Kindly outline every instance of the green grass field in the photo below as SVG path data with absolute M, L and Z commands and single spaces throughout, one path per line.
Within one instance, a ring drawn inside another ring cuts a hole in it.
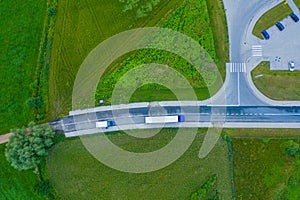
M 104 165 L 92 157 L 83 146 L 79 138 L 68 139 L 54 147 L 47 160 L 47 173 L 53 186 L 61 197 L 65 199 L 164 199 L 188 199 L 191 194 L 199 189 L 202 184 L 213 174 L 217 174 L 217 190 L 220 192 L 222 199 L 231 199 L 231 183 L 228 158 L 228 150 L 226 142 L 220 141 L 206 159 L 200 160 L 198 157 L 199 149 L 203 140 L 203 128 L 195 139 L 192 145 L 180 159 L 163 169 L 153 172 L 141 174 L 135 174 L 119 172 Z M 148 152 L 162 147 L 170 141 L 174 137 L 175 131 L 171 129 L 163 129 L 160 133 L 148 139 L 137 139 L 124 135 L 110 135 L 109 139 L 122 148 L 136 152 Z M 185 134 L 189 134 L 188 128 Z
M 82 1 L 75 2 L 65 1 L 59 1 L 55 34 L 51 56 L 51 62 L 49 88 L 49 110 L 51 118 L 61 115 L 71 109 L 71 94 L 74 81 L 78 68 L 89 52 L 98 44 L 111 36 L 123 31 L 137 27 L 158 26 L 165 27 L 180 31 L 199 41 L 215 60 L 224 78 L 225 76 L 225 64 L 228 59 L 228 40 L 226 34 L 221 34 L 217 31 L 227 32 L 223 8 L 220 2 L 216 4 L 213 0 L 209 0 L 210 4 L 209 7 L 216 9 L 208 14 L 206 0 L 198 1 L 194 0 L 174 1 L 176 0 L 162 1 L 152 10 L 148 17 L 137 19 L 135 12 L 129 12 L 124 14 L 121 10 L 123 5 L 116 1 L 106 1 L 100 4 L 96 0 Z M 96 102 L 100 99 L 104 99 L 109 105 L 112 90 L 118 79 L 127 71 L 138 64 L 141 57 L 146 61 L 153 62 L 166 63 L 175 68 L 185 75 L 194 87 L 200 100 L 209 97 L 206 86 L 200 76 L 191 70 L 186 70 L 188 65 L 178 58 L 174 57 L 170 53 L 165 52 L 156 59 L 152 59 L 158 55 L 157 51 L 145 51 L 141 53 L 136 52 L 124 58 L 128 64 L 122 66 L 122 59 L 113 65 L 100 82 L 96 98 Z M 132 98 L 135 101 L 151 101 L 154 93 L 158 93 L 157 90 L 149 90 L 148 95 L 143 95 L 142 99 Z M 164 90 L 160 90 L 159 93 L 168 100 L 169 94 Z M 220 29 L 212 30 L 211 27 L 218 27 L 220 24 Z M 219 39 L 214 41 L 213 36 Z M 142 94 L 148 93 L 144 90 Z M 171 55 L 171 59 L 167 58 Z
M 49 74 L 49 113 L 52 117 L 56 117 L 62 113 L 66 113 L 71 107 L 71 97 L 73 85 L 76 75 L 78 69 L 89 52 L 104 40 L 120 32 L 134 28 L 148 26 L 154 26 L 161 19 L 181 3 L 181 1 L 170 0 L 162 1 L 156 6 L 152 13 L 148 17 L 136 19 L 136 12 L 122 13 L 123 5 L 118 1 L 104 0 L 100 3 L 96 0 L 83 0 L 75 1 L 63 0 L 58 2 L 58 8 L 54 39 L 52 48 L 50 64 L 51 66 Z
M 300 72 L 298 71 L 291 72 L 287 70 L 283 71 L 271 71 L 269 68 L 269 62 L 262 62 L 251 72 L 253 81 L 258 90 L 268 97 L 275 100 L 300 100 L 300 80 L 299 78 Z M 262 77 L 256 78 L 254 77 L 258 75 L 263 75 Z
M 285 149 L 289 140 L 250 139 L 233 139 L 233 149 L 235 184 L 236 200 L 243 199 L 299 199 L 300 197 L 299 189 L 300 181 L 300 160 L 286 154 Z
M 263 15 L 261 17 L 257 22 L 253 30 L 253 34 L 258 37 L 262 39 L 263 39 L 263 36 L 261 35 L 261 31 L 269 28 L 274 25 L 278 21 L 280 21 L 292 13 L 292 11 L 290 7 L 283 2 L 281 3 L 270 10 Z
M 35 79 L 35 74 L 41 37 L 43 29 L 43 24 L 46 12 L 46 1 L 33 1 L 35 0 L 23 1 L 18 0 L 16 1 L 9 1 L 1 2 L 0 11 L 1 15 L 0 32 L 1 51 L 0 56 L 0 103 L 0 134 L 8 133 L 10 129 L 20 126 L 25 125 L 30 121 L 33 120 L 33 115 L 27 106 L 26 101 L 32 94 L 33 89 L 31 87 Z
M 1 144 L 3 145 L 0 145 L 0 192 L 0 199 L 12 199 L 33 200 L 44 199 L 40 197 L 33 191 L 34 185 L 36 182 L 37 177 L 33 172 L 32 170 L 26 171 L 21 171 L 21 172 L 12 168 L 6 160 L 4 153 L 5 151 L 5 145 Z

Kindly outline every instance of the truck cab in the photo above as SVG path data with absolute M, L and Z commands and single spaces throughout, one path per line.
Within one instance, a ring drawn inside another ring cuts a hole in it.
M 178 115 L 178 122 L 184 122 L 185 120 L 184 116 L 182 115 Z

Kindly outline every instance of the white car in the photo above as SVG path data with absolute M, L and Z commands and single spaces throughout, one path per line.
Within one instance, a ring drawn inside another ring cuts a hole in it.
M 295 70 L 295 63 L 292 61 L 290 61 L 289 64 L 289 69 L 291 72 Z

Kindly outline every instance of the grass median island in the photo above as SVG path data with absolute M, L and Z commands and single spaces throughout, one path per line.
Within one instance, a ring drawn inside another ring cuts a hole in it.
M 68 139 L 54 147 L 47 160 L 47 173 L 52 184 L 63 199 L 165 199 L 187 199 L 204 184 L 212 175 L 217 174 L 217 179 L 216 188 L 223 199 L 231 199 L 231 183 L 229 171 L 228 154 L 228 150 L 226 142 L 220 141 L 209 155 L 209 156 L 202 160 L 198 158 L 199 149 L 204 137 L 204 129 L 201 129 L 191 146 L 183 156 L 171 165 L 158 171 L 141 174 L 137 174 L 125 173 L 114 170 L 104 165 L 92 157 L 82 145 L 79 138 Z M 135 139 L 124 134 L 118 135 L 108 135 L 109 139 L 120 147 L 135 152 L 149 152 L 164 146 L 173 138 L 176 133 L 175 129 L 163 129 L 159 134 L 147 139 Z M 186 129 L 186 134 L 189 134 L 189 129 Z
M 272 140 L 268 138 L 260 139 L 235 138 L 232 140 L 233 144 L 234 175 L 236 199 L 299 199 L 300 193 L 299 189 L 300 183 L 300 157 L 299 140 L 282 139 Z M 293 150 L 298 151 L 295 155 L 289 155 Z
M 299 77 L 300 75 L 300 71 L 291 72 L 287 70 L 283 71 L 271 71 L 269 66 L 269 62 L 262 62 L 251 72 L 253 81 L 258 90 L 268 97 L 275 100 L 300 100 L 300 81 Z M 255 77 L 261 75 L 261 77 Z
M 261 39 L 264 39 L 262 35 L 261 36 L 261 31 L 269 28 L 274 25 L 275 25 L 276 22 L 280 21 L 292 13 L 292 11 L 288 4 L 284 4 L 284 2 L 281 3 L 268 11 L 264 14 L 260 18 L 255 25 L 252 33 L 257 37 Z
M 12 128 L 24 125 L 33 120 L 34 116 L 32 112 L 26 104 L 27 99 L 32 96 L 32 85 L 35 80 L 35 75 L 41 37 L 43 30 L 43 25 L 46 13 L 46 1 L 39 1 L 37 2 L 32 0 L 26 1 L 21 1 L 9 1 L 1 2 L 0 11 L 1 14 L 0 33 L 1 52 L 0 57 L 0 103 L 0 134 L 7 133 Z

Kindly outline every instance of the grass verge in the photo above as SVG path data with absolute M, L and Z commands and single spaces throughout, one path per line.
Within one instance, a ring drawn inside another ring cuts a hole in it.
M 251 73 L 253 81 L 258 90 L 262 92 L 263 94 L 271 99 L 278 100 L 300 100 L 300 81 L 299 77 L 300 75 L 300 71 L 291 72 L 287 70 L 283 71 L 271 71 L 269 65 L 271 64 L 268 62 L 261 62 Z M 254 78 L 259 75 L 263 75 L 260 77 Z
M 274 25 L 278 21 L 280 21 L 292 13 L 292 11 L 288 4 L 284 4 L 284 2 L 283 2 L 271 9 L 263 15 L 261 17 L 257 22 L 255 25 L 252 33 L 257 37 L 263 39 L 263 36 L 261 35 L 261 31 L 269 28 Z
M 227 62 L 229 62 L 229 45 L 228 34 L 228 30 L 225 12 L 224 9 L 223 1 L 217 0 L 206 0 L 208 12 L 210 20 L 210 24 L 212 29 L 216 54 L 216 63 L 223 79 L 225 81 L 226 69 L 225 67 Z
M 287 139 L 287 138 L 291 139 L 298 138 L 300 137 L 300 133 L 298 129 L 276 129 L 256 128 L 258 129 L 252 128 L 254 129 L 224 129 L 224 134 L 232 138 L 249 138 L 262 139 L 266 138 L 277 139 Z
M 51 183 L 62 197 L 68 199 L 165 199 L 187 199 L 205 183 L 213 174 L 217 174 L 217 179 L 216 188 L 221 195 L 222 199 L 231 199 L 231 189 L 228 158 L 228 150 L 226 142 L 220 140 L 208 157 L 201 160 L 198 157 L 199 149 L 204 137 L 204 129 L 200 129 L 199 132 L 192 145 L 182 157 L 172 164 L 160 170 L 153 172 L 141 174 L 137 174 L 125 173 L 109 168 L 93 158 L 87 151 L 81 143 L 79 138 L 68 139 L 54 147 L 47 160 L 47 173 L 50 179 Z M 147 139 L 135 139 L 124 134 L 118 135 L 114 134 L 108 136 L 111 141 L 120 147 L 135 152 L 149 152 L 162 147 L 171 141 L 176 133 L 176 129 L 163 129 L 159 134 Z M 140 130 L 141 135 L 148 130 Z M 189 134 L 189 129 L 186 129 L 186 134 Z

